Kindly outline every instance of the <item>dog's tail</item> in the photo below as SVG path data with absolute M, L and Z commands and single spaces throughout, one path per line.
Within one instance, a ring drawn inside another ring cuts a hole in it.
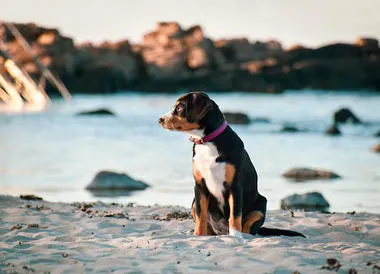
M 257 234 L 263 236 L 279 236 L 283 235 L 284 236 L 288 236 L 293 237 L 298 236 L 306 238 L 304 235 L 298 232 L 289 230 L 272 228 L 261 227 L 258 231 Z

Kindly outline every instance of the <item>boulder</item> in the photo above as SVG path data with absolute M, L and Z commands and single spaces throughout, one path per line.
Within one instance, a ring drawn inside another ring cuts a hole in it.
M 308 192 L 310 193 L 300 194 L 294 194 L 287 197 L 281 200 L 281 209 L 287 210 L 290 209 L 302 209 L 308 211 L 326 211 L 329 207 L 330 206 L 326 199 L 325 199 L 321 193 L 317 192 Z
M 294 44 L 285 49 L 285 51 L 288 51 L 286 52 L 291 51 L 302 50 L 307 49 L 307 47 L 303 45 L 299 44 Z
M 380 143 L 377 144 L 373 146 L 372 146 L 371 150 L 374 152 L 380 153 Z
M 181 36 L 183 31 L 182 30 L 181 26 L 176 22 L 158 22 L 157 25 L 157 31 L 163 35 L 167 36 L 168 37 L 177 37 Z
M 335 44 L 331 44 L 322 46 L 314 50 L 310 57 L 321 59 L 324 58 L 345 58 L 360 57 L 361 55 L 361 51 L 355 45 L 344 43 L 337 43 Z
M 159 43 L 153 43 L 148 46 L 144 45 L 141 52 L 142 56 L 148 76 L 154 80 L 174 80 L 185 79 L 189 77 L 189 71 L 186 64 L 186 59 L 185 48 L 182 41 L 178 39 L 168 39 L 168 40 L 164 46 Z M 152 37 L 159 34 L 151 34 Z
M 20 195 L 20 198 L 26 200 L 42 200 L 44 199 L 40 197 L 33 194 L 27 194 L 23 195 Z
M 203 67 L 207 67 L 210 65 L 210 61 L 207 57 L 207 54 L 205 50 L 200 47 L 193 47 L 189 50 L 188 55 L 188 64 L 189 68 L 194 69 L 202 68 Z
M 213 68 L 219 68 L 225 65 L 226 61 L 223 56 L 219 49 L 215 47 L 212 40 L 205 38 L 189 48 L 187 54 L 187 65 L 192 71 L 196 71 L 198 69 L 207 69 L 208 74 Z
M 94 178 L 90 184 L 85 188 L 92 191 L 97 191 L 118 190 L 122 191 L 143 190 L 150 186 L 143 182 L 136 180 L 132 178 L 126 174 L 122 173 L 118 173 L 111 171 L 99 171 Z
M 105 116 L 116 116 L 113 112 L 109 110 L 104 108 L 99 108 L 101 109 L 96 109 L 87 111 L 83 111 L 76 114 L 78 115 L 88 115 Z
M 103 42 L 98 46 L 94 46 L 90 44 L 85 44 L 80 47 L 81 51 L 74 56 L 76 63 L 74 74 L 83 81 L 88 82 L 92 82 L 91 77 L 96 79 L 97 84 L 102 79 L 100 76 L 95 73 L 101 68 L 106 68 L 108 73 L 106 74 L 109 83 L 114 85 L 111 89 L 115 90 L 123 87 L 123 84 L 132 82 L 140 76 L 140 66 L 137 54 L 133 52 L 132 47 L 127 40 L 114 43 L 108 42 Z
M 241 68 L 248 70 L 249 72 L 253 74 L 262 72 L 263 70 L 267 70 L 272 68 L 276 66 L 277 64 L 277 60 L 273 58 L 268 58 L 264 60 L 254 61 L 250 61 L 242 63 Z
M 340 109 L 335 112 L 334 113 L 334 124 L 351 122 L 354 124 L 362 124 L 362 122 L 360 120 L 350 109 L 346 108 L 341 108 L 343 109 Z
M 220 48 L 223 53 L 225 57 L 228 61 L 237 61 L 239 62 L 243 61 L 250 60 L 255 56 L 255 52 L 253 48 L 251 43 L 246 38 L 243 38 L 239 39 L 228 39 L 220 40 L 216 41 L 216 46 Z M 259 58 L 254 58 L 257 59 Z
M 206 38 L 203 31 L 202 27 L 198 25 L 193 25 L 195 26 L 192 26 L 188 29 L 185 32 L 185 44 L 189 47 L 196 45 L 203 41 Z
M 188 79 L 190 76 L 190 71 L 187 63 L 188 51 L 194 43 L 191 43 L 187 41 L 191 28 L 189 30 L 183 31 L 179 24 L 174 22 L 159 22 L 155 30 L 144 35 L 141 47 L 141 55 L 147 75 L 154 81 L 178 81 Z M 191 63 L 192 66 L 203 66 L 207 61 L 202 50 L 198 50 L 194 49 L 190 55 L 197 60 Z M 202 41 L 203 37 L 202 31 L 200 30 L 202 38 L 197 37 Z
M 296 127 L 294 126 L 286 125 L 279 131 L 284 132 L 291 133 L 300 132 L 300 130 Z
M 379 48 L 379 42 L 377 39 L 373 38 L 364 37 L 360 37 L 356 40 L 355 45 L 356 45 L 363 48 L 367 50 L 378 50 Z
M 331 171 L 319 169 L 303 168 L 294 168 L 287 171 L 283 174 L 283 177 L 297 181 L 313 180 L 320 179 L 337 179 L 342 177 Z
M 205 37 L 201 26 L 193 26 L 186 30 L 182 30 L 180 26 L 176 23 L 170 23 L 158 23 L 156 30 L 145 35 L 142 43 L 141 54 L 148 77 L 154 81 L 161 82 L 168 81 L 172 82 L 187 81 L 193 77 L 193 81 L 196 82 L 198 77 L 207 75 L 214 69 L 223 65 L 225 61 L 222 54 L 215 46 L 212 40 Z
M 229 124 L 249 124 L 250 122 L 249 116 L 247 114 L 238 112 L 234 113 L 230 112 L 225 112 L 223 113 L 226 120 Z
M 281 44 L 277 41 L 272 40 L 267 42 L 258 42 L 252 43 L 246 38 L 237 38 L 233 39 L 223 39 L 215 41 L 216 47 L 220 49 L 224 55 L 226 59 L 231 62 L 242 62 L 250 60 L 260 60 L 265 58 L 271 56 L 281 53 L 283 50 Z
M 341 135 L 341 132 L 336 124 L 334 124 L 326 130 L 325 133 L 328 135 L 334 136 Z
M 366 37 L 360 38 L 353 44 L 340 43 L 327 45 L 317 48 L 306 48 L 299 45 L 285 51 L 278 41 L 252 42 L 246 38 L 213 40 L 208 38 L 199 24 L 184 30 L 177 22 L 159 22 L 153 30 L 147 33 L 139 44 L 133 44 L 126 40 L 115 42 L 106 42 L 96 45 L 90 43 L 78 45 L 69 37 L 64 36 L 56 29 L 40 27 L 34 24 L 16 24 L 16 26 L 30 44 L 33 52 L 54 74 L 60 77 L 71 93 L 111 93 L 124 90 L 151 91 L 205 90 L 222 91 L 238 91 L 278 93 L 291 89 L 358 90 L 380 90 L 380 63 L 380 53 L 378 40 Z M 30 53 L 26 53 L 6 28 L 3 39 L 8 51 L 22 68 L 29 72 L 34 79 L 39 79 L 41 72 Z M 59 94 L 51 84 L 47 83 L 46 90 L 49 95 Z M 0 64 L 0 73 L 4 73 L 4 68 Z M 0 29 L 4 25 L 0 22 Z

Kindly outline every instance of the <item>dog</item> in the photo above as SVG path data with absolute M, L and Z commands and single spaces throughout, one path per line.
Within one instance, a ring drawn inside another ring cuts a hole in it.
M 200 92 L 190 92 L 180 97 L 175 104 L 173 109 L 159 118 L 158 122 L 164 129 L 185 132 L 190 134 L 190 139 L 193 143 L 193 154 L 192 167 L 195 184 L 194 190 L 195 196 L 192 205 L 192 214 L 195 224 L 194 234 L 199 236 L 204 235 L 230 235 L 243 238 L 243 233 L 265 236 L 298 236 L 305 237 L 303 234 L 289 230 L 262 227 L 265 220 L 267 202 L 266 198 L 259 193 L 257 184 L 258 176 L 241 139 L 226 122 L 223 114 L 217 105 L 207 94 Z

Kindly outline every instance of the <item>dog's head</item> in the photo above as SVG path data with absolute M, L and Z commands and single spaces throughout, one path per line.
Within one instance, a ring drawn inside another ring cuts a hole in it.
M 215 116 L 216 113 L 220 113 L 223 119 L 223 116 L 218 107 L 215 103 L 207 94 L 200 92 L 190 92 L 180 97 L 175 104 L 173 109 L 161 117 L 158 122 L 162 125 L 163 128 L 170 130 L 184 131 L 186 132 L 199 129 L 204 129 L 207 125 L 209 121 L 210 116 Z

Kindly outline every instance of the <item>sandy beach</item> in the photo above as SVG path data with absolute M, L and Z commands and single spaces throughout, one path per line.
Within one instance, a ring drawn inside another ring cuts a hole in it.
M 147 273 L 204 273 L 208 272 L 227 273 L 328 273 L 332 271 L 340 273 L 380 273 L 380 215 L 365 213 L 333 213 L 329 214 L 297 211 L 293 215 L 288 211 L 269 211 L 266 226 L 297 230 L 305 234 L 307 239 L 301 238 L 248 236 L 244 239 L 227 236 L 215 236 L 199 237 L 193 236 L 193 223 L 189 209 L 175 206 L 169 207 L 154 206 L 144 207 L 134 205 L 106 204 L 99 202 L 91 204 L 79 203 L 68 204 L 26 200 L 10 196 L 0 196 L 0 273 L 82 273 L 86 272 Z

